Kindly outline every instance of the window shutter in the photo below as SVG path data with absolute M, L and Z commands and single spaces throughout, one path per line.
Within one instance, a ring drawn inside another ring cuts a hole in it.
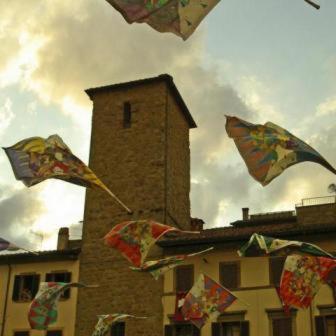
M 173 325 L 165 325 L 164 328 L 164 336 L 173 336 Z
M 175 274 L 176 292 L 188 292 L 191 288 L 193 286 L 194 278 L 194 272 L 193 265 L 184 265 L 182 266 L 178 266 L 175 271 Z
M 46 282 L 53 282 L 54 280 L 54 274 L 52 273 L 47 273 L 46 276 Z
M 64 272 L 64 282 L 66 283 L 70 283 L 71 281 L 71 274 L 70 272 L 66 272 L 65 274 Z M 67 299 L 71 298 L 70 297 L 70 288 L 66 289 L 68 290 L 65 290 L 62 296 L 62 298 Z
M 230 289 L 238 288 L 239 286 L 239 264 L 237 263 L 220 263 L 220 281 L 223 286 Z
M 221 323 L 212 323 L 211 329 L 212 327 L 212 334 L 210 335 L 215 336 L 221 336 Z
M 123 322 L 120 322 L 113 324 L 111 328 L 111 336 L 124 336 L 125 334 L 125 323 Z
M 316 317 L 315 318 L 316 336 L 327 336 L 326 327 L 325 318 L 322 316 L 318 316 Z
M 200 336 L 201 334 L 200 329 L 195 326 L 196 325 L 192 325 L 192 335 L 195 336 Z
M 36 296 L 37 292 L 38 292 L 40 279 L 40 275 L 34 275 L 33 278 L 31 291 L 33 298 Z
M 15 277 L 13 290 L 12 299 L 13 301 L 17 301 L 19 300 L 19 296 L 21 280 L 21 276 L 18 275 L 16 276 Z
M 249 336 L 249 321 L 241 321 L 240 330 L 240 332 L 241 336 Z
M 280 283 L 282 272 L 286 257 L 271 257 L 269 258 L 270 268 L 270 283 L 273 285 L 278 286 L 281 284 Z

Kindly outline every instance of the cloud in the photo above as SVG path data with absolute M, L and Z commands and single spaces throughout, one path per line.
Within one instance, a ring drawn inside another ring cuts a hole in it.
M 12 101 L 8 98 L 6 98 L 4 103 L 1 107 L 0 105 L 0 136 L 2 135 L 9 126 L 11 123 L 14 117 L 14 114 L 12 110 Z

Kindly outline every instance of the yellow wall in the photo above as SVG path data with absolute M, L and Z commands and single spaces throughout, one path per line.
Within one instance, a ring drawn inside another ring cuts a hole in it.
M 14 331 L 23 331 L 30 330 L 30 327 L 27 318 L 29 303 L 23 303 L 13 302 L 12 299 L 13 288 L 15 276 L 24 273 L 35 273 L 40 275 L 40 281 L 45 281 L 46 273 L 57 271 L 66 271 L 72 273 L 71 281 L 75 282 L 78 281 L 78 274 L 79 264 L 78 259 L 74 261 L 64 261 L 22 264 L 11 265 L 12 269 L 8 294 L 7 311 L 5 321 L 5 329 L 4 336 L 12 336 Z M 63 336 L 73 336 L 74 331 L 76 311 L 77 293 L 77 288 L 71 288 L 70 298 L 59 302 L 58 317 L 57 322 L 49 327 L 49 330 L 63 330 Z M 8 277 L 8 266 L 4 265 L 0 265 L 0 324 L 2 323 L 4 311 L 6 289 L 6 285 Z M 34 330 L 35 331 L 30 331 L 30 336 L 44 336 L 46 332 Z
M 227 251 L 223 250 L 210 253 L 206 255 L 207 264 L 202 260 L 204 256 L 191 258 L 189 264 L 194 264 L 194 280 L 196 280 L 201 272 L 206 274 L 215 280 L 219 282 L 219 262 L 230 261 L 240 261 L 240 289 L 232 292 L 239 298 L 229 307 L 226 312 L 231 312 L 246 311 L 245 317 L 250 323 L 250 336 L 271 336 L 270 329 L 270 321 L 266 310 L 271 309 L 281 309 L 281 303 L 274 287 L 270 285 L 269 278 L 269 263 L 267 257 L 251 257 L 241 258 L 237 256 L 236 250 L 232 251 Z M 315 327 L 313 324 L 313 334 L 311 331 L 311 325 L 315 320 L 310 318 L 319 315 L 318 305 L 330 305 L 334 303 L 331 289 L 327 285 L 323 285 L 313 302 L 312 309 L 298 310 L 296 317 L 296 336 L 304 335 L 315 336 Z M 174 314 L 175 304 L 174 279 L 174 270 L 170 270 L 164 277 L 164 293 L 163 297 L 164 313 L 164 324 L 169 324 L 169 315 Z M 208 322 L 201 330 L 201 336 L 211 336 L 211 322 Z M 321 242 L 318 245 L 330 251 L 335 250 L 335 243 Z

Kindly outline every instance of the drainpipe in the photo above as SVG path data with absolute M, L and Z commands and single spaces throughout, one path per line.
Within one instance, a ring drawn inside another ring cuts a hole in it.
M 7 311 L 8 300 L 9 292 L 10 281 L 11 277 L 12 269 L 11 265 L 8 262 L 8 275 L 6 289 L 5 295 L 6 295 L 5 299 L 5 303 L 4 307 L 2 323 L 1 328 L 1 336 L 5 336 L 4 331 L 5 333 L 5 326 Z

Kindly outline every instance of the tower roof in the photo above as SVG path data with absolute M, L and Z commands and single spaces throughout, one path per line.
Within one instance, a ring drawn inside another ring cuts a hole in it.
M 173 77 L 167 74 L 161 74 L 160 76 L 142 79 L 121 83 L 114 84 L 95 88 L 90 88 L 85 91 L 91 99 L 96 93 L 115 90 L 129 88 L 146 84 L 149 84 L 157 82 L 165 82 L 170 90 L 181 110 L 185 118 L 188 123 L 190 128 L 196 128 L 197 126 L 188 108 L 185 103 L 174 82 Z

